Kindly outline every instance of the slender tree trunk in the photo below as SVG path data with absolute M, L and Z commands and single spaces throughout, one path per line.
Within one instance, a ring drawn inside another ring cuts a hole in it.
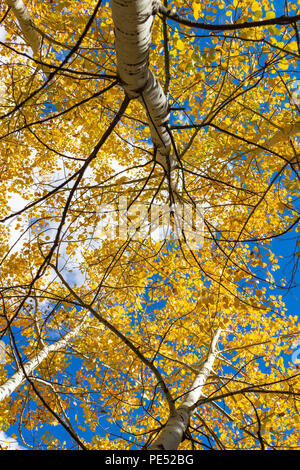
M 160 84 L 153 74 L 150 70 L 148 61 L 151 42 L 151 32 L 156 3 L 151 0 L 111 0 L 112 14 L 115 31 L 115 48 L 116 52 L 118 73 L 125 92 L 131 98 L 137 98 L 146 110 L 153 143 L 156 149 L 156 160 L 161 163 L 169 173 L 173 162 L 170 153 L 171 143 L 170 136 L 166 127 L 169 121 L 169 109 L 168 100 Z
M 26 42 L 31 48 L 34 55 L 38 54 L 41 44 L 39 34 L 35 31 L 33 22 L 26 6 L 22 0 L 6 0 L 7 5 L 11 8 L 20 26 L 23 35 Z
M 152 450 L 176 450 L 183 439 L 188 428 L 190 419 L 196 404 L 201 396 L 203 387 L 205 384 L 212 370 L 217 354 L 217 344 L 222 330 L 219 328 L 213 338 L 207 359 L 195 379 L 182 404 L 176 409 L 174 413 L 170 415 L 168 421 L 158 437 L 149 449 Z
M 54 343 L 46 346 L 37 353 L 35 357 L 23 364 L 24 370 L 20 368 L 8 379 L 7 379 L 5 383 L 0 386 L 0 402 L 7 398 L 26 380 L 26 376 L 30 375 L 41 363 L 51 352 L 56 352 L 60 349 L 63 349 L 69 342 L 73 338 L 78 334 L 86 319 L 86 315 L 83 320 L 73 329 L 57 341 Z

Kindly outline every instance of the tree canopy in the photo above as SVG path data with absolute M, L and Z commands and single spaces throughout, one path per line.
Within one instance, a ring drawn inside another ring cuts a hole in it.
M 13 433 L 23 447 L 35 449 L 193 449 L 198 450 L 299 449 L 299 371 L 297 362 L 288 360 L 299 337 L 297 312 L 286 309 L 283 296 L 292 287 L 297 266 L 297 242 L 286 273 L 272 243 L 291 234 L 297 240 L 298 226 L 300 102 L 299 71 L 299 2 L 274 2 L 267 0 L 201 0 L 162 2 L 155 0 L 48 0 L 6 0 L 0 4 L 0 112 L 1 126 L 0 237 L 1 278 L 0 293 L 0 431 Z

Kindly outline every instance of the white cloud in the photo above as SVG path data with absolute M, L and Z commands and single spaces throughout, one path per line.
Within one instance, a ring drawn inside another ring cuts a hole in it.
M 6 32 L 5 28 L 1 25 L 0 26 L 0 41 L 4 42 L 6 38 Z
M 12 253 L 16 251 L 27 241 L 27 237 L 22 235 L 24 231 L 24 227 L 20 227 L 20 229 L 16 229 L 17 223 L 18 225 L 17 217 L 14 217 L 7 222 L 7 226 L 8 226 L 10 230 L 10 234 L 9 245 Z M 11 193 L 9 196 L 8 206 L 9 205 L 12 212 L 14 213 L 24 208 L 28 202 L 18 194 Z
M 26 448 L 22 446 L 20 446 L 16 439 L 8 436 L 7 435 L 5 432 L 1 431 L 0 432 L 0 444 L 3 449 L 12 450 L 26 450 Z

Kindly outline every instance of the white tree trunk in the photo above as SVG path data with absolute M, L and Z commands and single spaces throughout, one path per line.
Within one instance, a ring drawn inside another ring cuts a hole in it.
M 26 42 L 31 48 L 34 55 L 38 54 L 41 44 L 39 34 L 35 31 L 33 22 L 31 18 L 28 10 L 26 6 L 22 0 L 6 0 L 7 5 L 10 7 L 19 23 L 22 33 Z
M 207 359 L 195 379 L 189 391 L 186 395 L 184 400 L 182 403 L 169 418 L 164 428 L 156 440 L 150 448 L 150 450 L 176 450 L 184 437 L 194 408 L 201 396 L 203 387 L 205 384 L 212 370 L 217 354 L 217 344 L 222 330 L 219 328 L 213 338 Z
M 112 14 L 115 31 L 115 45 L 117 61 L 117 70 L 125 92 L 131 98 L 137 98 L 144 107 L 147 113 L 152 140 L 157 152 L 156 156 L 156 160 L 162 164 L 167 172 L 172 167 L 170 154 L 171 140 L 166 128 L 169 121 L 169 107 L 168 100 L 160 84 L 149 69 L 148 63 L 151 40 L 151 33 L 153 18 L 156 3 L 151 0 L 111 0 Z
M 55 352 L 59 350 L 64 348 L 68 344 L 70 340 L 76 336 L 79 332 L 86 318 L 86 317 L 73 329 L 57 341 L 54 343 L 46 346 L 37 353 L 35 357 L 28 361 L 23 365 L 24 369 L 20 368 L 8 379 L 7 379 L 5 383 L 0 386 L 0 402 L 7 398 L 26 380 L 26 376 L 30 375 L 41 363 L 51 352 Z

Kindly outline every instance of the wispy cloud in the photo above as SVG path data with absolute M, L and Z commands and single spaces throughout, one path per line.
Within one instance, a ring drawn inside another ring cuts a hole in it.
M 6 32 L 5 28 L 1 25 L 0 26 L 0 41 L 4 42 L 6 38 Z
M 2 449 L 13 450 L 26 450 L 26 448 L 20 445 L 19 444 L 16 439 L 8 436 L 5 432 L 1 431 L 0 432 L 0 444 Z

